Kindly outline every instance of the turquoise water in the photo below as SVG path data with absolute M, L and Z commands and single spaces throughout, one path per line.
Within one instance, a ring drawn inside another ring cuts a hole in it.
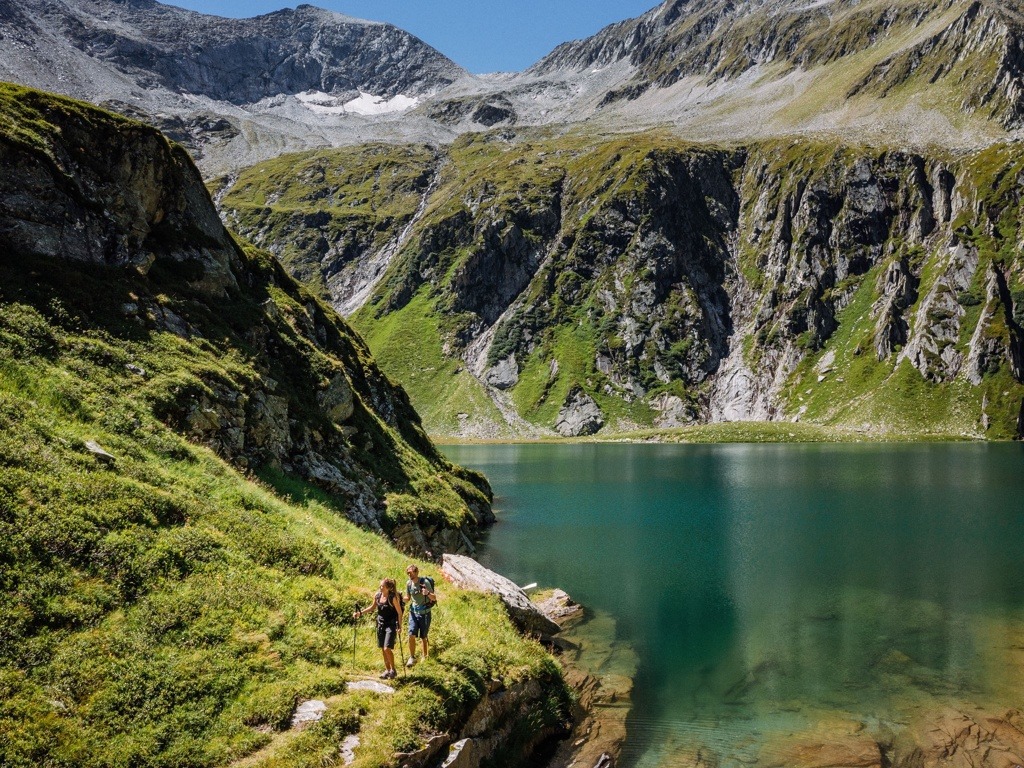
M 713 752 L 722 765 L 748 765 L 781 737 L 830 722 L 896 729 L 916 715 L 945 705 L 1020 706 L 1024 703 L 1024 445 L 763 445 L 680 446 L 614 445 L 490 445 L 445 447 L 451 459 L 484 472 L 494 485 L 499 519 L 479 559 L 517 582 L 561 587 L 590 608 L 615 616 L 619 638 L 631 644 L 640 658 L 625 763 L 643 767 L 691 763 L 695 748 Z

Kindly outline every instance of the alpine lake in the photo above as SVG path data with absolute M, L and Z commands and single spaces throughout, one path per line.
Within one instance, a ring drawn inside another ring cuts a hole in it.
M 637 768 L 890 764 L 900 741 L 929 740 L 964 721 L 995 723 L 1024 707 L 1024 444 L 772 444 L 768 445 L 528 444 L 444 446 L 450 459 L 485 473 L 494 487 L 499 520 L 480 550 L 480 561 L 522 585 L 562 588 L 588 609 L 590 631 L 612 635 L 590 662 L 597 676 L 627 676 L 635 681 L 621 765 Z M 1009 747 L 1004 762 L 1012 766 L 1020 757 Z

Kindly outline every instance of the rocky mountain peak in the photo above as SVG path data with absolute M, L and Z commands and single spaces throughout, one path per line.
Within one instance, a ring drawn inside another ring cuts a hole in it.
M 524 74 L 555 89 L 569 83 L 578 95 L 576 107 L 618 125 L 658 119 L 685 127 L 689 135 L 702 138 L 835 131 L 904 144 L 982 145 L 1000 133 L 1024 128 L 1024 8 L 1019 0 L 907 0 L 897 3 L 866 0 L 668 0 L 640 17 L 608 26 L 589 39 L 562 44 Z
M 274 13 L 290 13 L 297 16 L 329 22 L 373 26 L 393 26 L 382 22 L 362 19 L 309 4 L 303 3 L 292 9 L 285 8 Z
M 126 76 L 135 88 L 151 92 L 160 89 L 243 105 L 278 96 L 314 90 L 328 93 L 365 92 L 388 98 L 397 94 L 415 96 L 434 92 L 466 74 L 458 65 L 410 34 L 386 24 L 363 21 L 306 5 L 245 19 L 230 19 L 202 14 L 147 0 L 84 0 L 80 2 L 27 0 L 18 4 L 20 19 L 0 20 L 0 29 L 29 21 L 37 34 L 19 47 L 5 46 L 5 67 L 18 82 L 52 88 L 54 82 L 39 82 L 40 63 L 50 62 L 51 80 L 61 81 L 61 69 L 68 70 L 73 82 L 56 89 L 87 98 L 118 96 Z

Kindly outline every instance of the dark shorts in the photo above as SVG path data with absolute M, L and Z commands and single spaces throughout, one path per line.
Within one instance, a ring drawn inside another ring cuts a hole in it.
M 414 613 L 410 611 L 409 615 L 408 626 L 409 636 L 414 637 L 427 638 L 431 621 L 431 612 L 420 614 Z
M 377 640 L 379 648 L 387 648 L 394 649 L 398 632 L 398 623 L 390 625 L 377 624 Z

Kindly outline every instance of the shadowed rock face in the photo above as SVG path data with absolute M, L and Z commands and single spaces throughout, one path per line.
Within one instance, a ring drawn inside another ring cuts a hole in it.
M 49 146 L 49 151 L 30 152 L 8 141 L 0 145 L 0 157 L 6 172 L 0 176 L 0 243 L 7 251 L 110 266 L 131 267 L 145 274 L 157 262 L 174 263 L 193 274 L 193 284 L 216 296 L 237 285 L 235 274 L 240 267 L 240 253 L 217 216 L 200 177 L 187 154 L 154 131 L 138 124 L 121 123 L 118 130 L 97 130 L 97 116 L 71 109 L 29 91 L 19 95 L 24 105 L 41 109 L 60 131 L 61 141 Z

